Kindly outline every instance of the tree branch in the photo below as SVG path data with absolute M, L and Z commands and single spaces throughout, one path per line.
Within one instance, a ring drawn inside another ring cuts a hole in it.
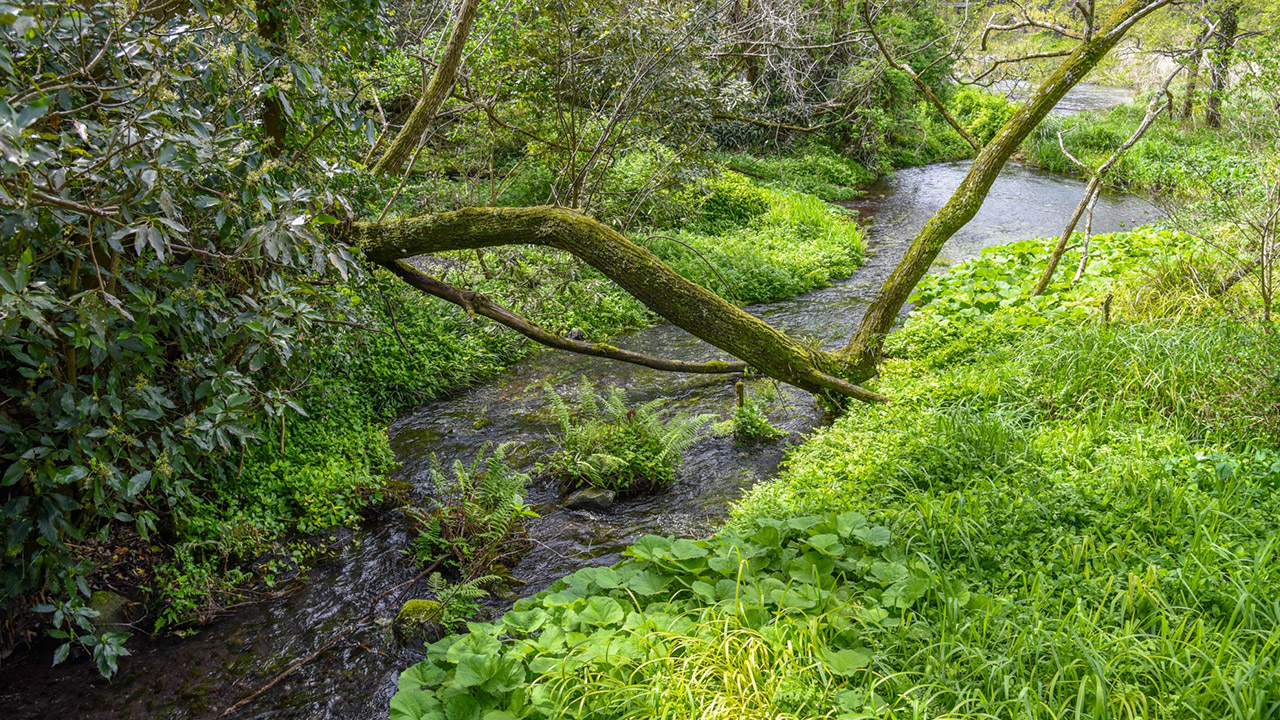
M 907 74 L 919 90 L 939 112 L 947 122 L 976 152 L 981 150 L 982 146 L 952 115 L 946 107 L 924 80 L 908 66 L 897 61 L 875 30 L 870 11 L 869 0 L 863 0 L 860 4 L 860 11 L 869 32 L 881 54 L 889 65 L 895 69 Z
M 406 261 L 400 260 L 384 266 L 408 284 L 425 293 L 445 300 L 462 308 L 470 315 L 482 315 L 510 328 L 543 345 L 580 354 L 611 359 L 664 371 L 695 373 L 740 373 L 746 370 L 747 364 L 743 362 L 691 362 L 661 359 L 599 343 L 590 343 L 557 335 L 518 315 L 480 293 L 459 288 L 439 280 L 417 269 Z
M 441 297 L 450 294 L 471 304 L 476 311 L 499 313 L 499 309 L 423 279 L 421 273 L 411 274 L 398 262 L 422 254 L 520 244 L 543 246 L 569 252 L 604 274 L 661 317 L 777 379 L 815 393 L 831 392 L 863 401 L 882 401 L 886 398 L 840 378 L 849 377 L 847 364 L 838 356 L 803 344 L 699 285 L 684 278 L 650 252 L 588 216 L 569 209 L 541 206 L 512 208 L 472 208 L 411 219 L 374 223 L 354 223 L 350 239 L 369 261 L 386 267 L 421 289 Z M 577 352 L 585 348 L 567 346 L 562 337 L 538 337 L 532 327 L 530 338 Z
M 455 81 L 462 54 L 474 22 L 479 0 L 461 0 L 449 41 L 426 89 L 405 124 L 393 139 L 382 157 L 372 169 L 375 174 L 397 174 L 422 140 L 423 136 L 444 100 L 448 97 Z

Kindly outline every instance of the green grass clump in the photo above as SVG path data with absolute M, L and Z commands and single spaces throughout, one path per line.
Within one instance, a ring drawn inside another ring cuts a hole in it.
M 1212 197 L 1219 193 L 1237 192 L 1257 181 L 1252 177 L 1257 151 L 1274 153 L 1274 147 L 1260 150 L 1229 129 L 1213 129 L 1185 124 L 1164 114 L 1160 116 L 1142 138 L 1120 158 L 1105 178 L 1105 183 L 1113 187 L 1166 192 L 1183 196 Z M 1052 116 L 1039 126 L 1024 145 L 1028 161 L 1052 171 L 1075 174 L 1081 171 L 1062 151 L 1062 147 L 1090 167 L 1098 168 L 1138 127 L 1145 112 L 1145 103 L 1130 103 L 1103 113 L 1092 112 L 1066 116 Z M 1061 147 L 1057 138 L 1063 132 Z
M 572 405 L 550 387 L 546 387 L 548 403 L 560 428 L 559 446 L 548 462 L 552 474 L 573 485 L 584 485 L 629 493 L 639 492 L 668 484 L 673 481 L 684 450 L 703 436 L 703 430 L 712 416 L 675 414 L 662 410 L 666 400 L 661 398 L 637 405 L 629 404 L 624 390 L 617 388 L 598 393 L 585 379 Z
M 879 173 L 846 156 L 840 154 L 823 144 L 812 143 L 795 153 L 760 156 L 747 153 L 735 153 L 724 158 L 725 164 L 732 169 L 749 176 L 768 187 L 779 190 L 787 190 L 811 195 L 826 201 L 846 200 L 857 196 L 861 187 L 875 180 Z

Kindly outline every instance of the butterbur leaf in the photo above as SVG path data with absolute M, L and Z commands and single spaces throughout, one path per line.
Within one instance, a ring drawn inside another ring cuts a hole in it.
M 854 537 L 868 545 L 875 547 L 883 547 L 889 544 L 891 537 L 889 529 L 883 526 L 871 526 L 854 529 L 852 533 Z
M 844 677 L 852 676 L 859 670 L 866 667 L 869 663 L 871 658 L 870 652 L 863 648 L 834 650 L 827 648 L 823 648 L 818 652 L 826 668 L 834 674 Z
M 391 720 L 444 720 L 445 716 L 440 704 L 434 693 L 417 690 L 408 690 L 402 689 L 392 697 L 389 708 Z
M 590 599 L 585 607 L 579 614 L 579 620 L 585 624 L 600 626 L 621 624 L 625 618 L 626 613 L 619 602 L 609 597 L 598 596 Z
M 626 587 L 636 593 L 645 596 L 657 594 L 663 590 L 671 579 L 669 576 L 661 575 L 645 570 L 632 575 L 627 581 Z
M 666 552 L 671 546 L 671 541 L 664 537 L 653 535 L 648 535 L 640 538 L 629 548 L 623 554 L 642 559 L 652 561 L 656 561 L 666 557 Z

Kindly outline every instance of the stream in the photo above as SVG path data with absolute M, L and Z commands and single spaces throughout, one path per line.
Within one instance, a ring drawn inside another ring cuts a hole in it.
M 388 510 L 336 538 L 341 550 L 309 571 L 307 581 L 283 598 L 243 608 L 183 637 L 135 638 L 115 680 L 106 681 L 83 659 L 50 669 L 48 652 L 34 652 L 0 671 L 0 712 L 7 718 L 213 718 L 369 611 L 371 602 L 386 589 L 413 578 L 415 570 L 404 552 L 412 536 L 400 513 Z M 622 550 L 643 534 L 704 536 L 714 530 L 744 489 L 775 474 L 787 447 L 800 442 L 824 417 L 808 394 L 783 385 L 766 414 L 790 435 L 771 446 L 742 446 L 729 439 L 704 438 L 687 451 L 676 481 L 668 490 L 623 501 L 602 513 L 563 509 L 560 490 L 534 483 L 526 501 L 542 515 L 529 523 L 530 549 L 511 569 L 524 596 L 583 566 L 616 563 Z M 429 485 L 433 456 L 446 467 L 458 458 L 468 463 L 485 443 L 514 442 L 513 460 L 530 466 L 553 447 L 553 421 L 544 408 L 543 382 L 569 394 L 585 376 L 598 386 L 623 386 L 633 402 L 665 397 L 672 409 L 729 415 L 735 400 L 732 378 L 671 374 L 605 360 L 548 351 L 533 355 L 486 384 L 422 405 L 392 424 L 391 443 L 401 466 L 396 477 L 422 490 Z M 860 199 L 840 203 L 856 211 L 867 225 L 868 252 L 862 267 L 850 278 L 791 299 L 747 309 L 788 332 L 828 344 L 843 343 L 920 226 L 947 199 L 969 168 L 967 161 L 904 169 L 876 183 Z M 399 672 L 420 657 L 395 645 L 388 627 L 377 623 L 349 636 L 262 695 L 236 718 L 383 719 Z M 1011 163 L 996 182 L 978 215 L 947 244 L 937 268 L 972 257 L 984 248 L 1034 236 L 1057 235 L 1080 196 L 1083 182 Z M 724 359 L 723 353 L 671 325 L 651 327 L 614 340 L 616 345 L 668 358 L 692 360 Z M 1157 211 L 1145 198 L 1104 192 L 1095 211 L 1094 232 L 1120 231 L 1153 220 Z M 1098 93 L 1097 105 L 1086 86 L 1074 106 L 1098 107 L 1115 100 L 1112 93 Z M 488 610 L 496 613 L 510 605 L 511 597 L 492 600 Z M 757 390 L 766 380 L 751 380 L 748 386 Z

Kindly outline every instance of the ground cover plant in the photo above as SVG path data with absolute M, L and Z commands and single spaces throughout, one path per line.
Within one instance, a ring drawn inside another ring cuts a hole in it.
M 661 398 L 638 404 L 631 404 L 622 388 L 613 388 L 599 392 L 584 380 L 573 400 L 567 400 L 549 386 L 545 388 L 549 407 L 559 427 L 558 446 L 547 462 L 550 473 L 572 486 L 589 486 L 630 494 L 662 486 L 674 481 L 683 451 L 703 436 L 711 415 L 674 413 L 664 409 L 665 399 Z
M 878 389 L 895 398 L 891 404 L 855 408 L 796 450 L 780 478 L 755 487 L 735 508 L 727 528 L 707 541 L 644 538 L 621 566 L 585 569 L 519 605 L 495 624 L 479 624 L 432 647 L 427 660 L 404 673 L 392 716 L 410 718 L 495 710 L 516 717 L 661 717 L 668 707 L 672 717 L 980 717 L 1265 718 L 1280 696 L 1277 533 L 1280 529 L 1280 376 L 1273 332 L 1224 320 L 1224 300 L 1193 296 L 1180 303 L 1151 301 L 1150 294 L 1195 288 L 1160 280 L 1186 259 L 1186 239 L 1176 233 L 1142 230 L 1098 237 L 1085 278 L 1072 286 L 1065 278 L 1040 297 L 1028 297 L 1049 242 L 1028 241 L 992 250 L 923 285 L 915 300 L 923 304 L 894 338 Z M 1225 303 L 1257 308 L 1257 296 L 1239 287 Z

